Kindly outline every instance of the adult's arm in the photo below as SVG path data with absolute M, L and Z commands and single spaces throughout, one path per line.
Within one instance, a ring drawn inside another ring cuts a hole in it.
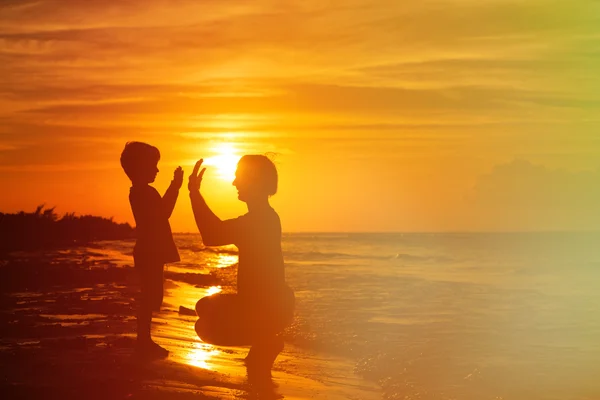
M 190 191 L 190 198 L 195 221 L 203 240 L 204 245 L 211 246 L 220 246 L 236 243 L 236 238 L 240 230 L 240 218 L 226 220 L 222 220 L 212 211 L 199 191 Z

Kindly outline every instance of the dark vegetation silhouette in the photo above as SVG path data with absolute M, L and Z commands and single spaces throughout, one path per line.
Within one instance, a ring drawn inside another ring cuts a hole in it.
M 135 231 L 129 223 L 116 223 L 112 217 L 108 218 L 90 215 L 77 215 L 73 212 L 64 214 L 61 218 L 55 211 L 55 207 L 45 209 L 45 205 L 39 205 L 34 212 L 21 211 L 17 213 L 0 213 L 0 254 L 12 251 L 23 250 L 36 250 L 50 247 L 79 245 L 98 240 L 117 240 L 133 238 Z

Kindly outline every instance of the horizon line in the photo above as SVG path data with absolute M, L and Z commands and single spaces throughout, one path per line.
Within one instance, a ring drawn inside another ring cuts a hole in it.
M 464 230 L 432 231 L 283 231 L 282 234 L 523 234 L 527 233 L 531 234 L 538 233 L 596 233 L 600 234 L 600 229 L 592 230 L 578 230 L 558 229 L 556 230 L 491 230 L 487 231 L 483 230 Z M 189 231 L 185 232 L 181 231 L 175 232 L 174 230 L 173 234 L 200 234 L 199 232 Z
M 596 229 L 541 229 L 505 230 L 441 230 L 437 231 L 427 230 L 414 230 L 410 231 L 404 230 L 384 230 L 380 231 L 374 230 L 339 231 L 335 230 L 311 230 L 283 231 L 282 234 L 334 234 L 338 235 L 365 234 L 409 234 L 414 235 L 419 234 L 423 235 L 456 234 L 553 234 L 568 234 L 591 234 L 595 233 L 600 234 L 600 228 Z M 108 217 L 99 215 L 70 212 L 76 215 L 83 216 L 94 216 L 113 220 L 114 223 L 121 224 L 128 224 L 135 230 L 136 226 L 127 221 L 125 222 L 115 221 L 114 216 Z M 32 211 L 19 210 L 21 211 L 0 211 L 1 214 L 35 213 Z M 199 234 L 199 231 L 173 231 L 173 234 Z M 37 205 L 43 209 L 49 209 L 53 210 L 58 206 L 48 207 L 44 204 Z M 69 214 L 67 211 L 64 215 Z

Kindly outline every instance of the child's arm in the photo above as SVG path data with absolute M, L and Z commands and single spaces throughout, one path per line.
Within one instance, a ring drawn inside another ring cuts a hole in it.
M 178 167 L 174 173 L 174 177 L 169 187 L 165 193 L 162 198 L 164 209 L 168 219 L 170 218 L 175 206 L 178 196 L 179 190 L 182 185 L 183 179 L 183 171 L 181 167 Z

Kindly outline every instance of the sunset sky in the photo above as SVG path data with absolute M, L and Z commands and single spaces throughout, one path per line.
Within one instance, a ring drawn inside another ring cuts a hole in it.
M 164 192 L 178 164 L 189 174 L 196 159 L 204 157 L 209 164 L 202 192 L 221 217 L 233 217 L 246 212 L 231 185 L 230 174 L 237 157 L 247 153 L 274 153 L 280 176 L 279 193 L 271 199 L 286 231 L 474 231 L 592 229 L 600 228 L 600 29 L 600 3 L 592 1 L 434 0 L 252 1 L 132 0 L 111 2 L 83 0 L 0 0 L 0 186 L 0 211 L 34 210 L 38 203 L 56 207 L 57 211 L 113 216 L 116 220 L 133 222 L 128 200 L 129 183 L 118 162 L 125 141 L 147 141 L 161 149 L 160 173 L 154 186 Z M 187 190 L 184 186 L 172 221 L 173 231 L 195 231 Z

